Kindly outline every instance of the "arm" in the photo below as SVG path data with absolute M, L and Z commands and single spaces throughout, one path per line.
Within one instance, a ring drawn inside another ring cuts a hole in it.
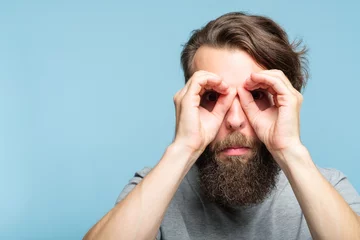
M 167 149 L 162 158 L 154 169 L 121 201 L 110 211 L 85 235 L 84 240 L 131 239 L 155 239 L 166 210 L 179 186 L 183 178 L 208 144 L 214 139 L 223 119 L 231 104 L 236 94 L 236 89 L 231 89 L 223 82 L 221 78 L 211 73 L 203 71 L 199 71 L 194 74 L 183 89 L 178 92 L 174 97 L 176 112 L 176 132 L 174 142 Z M 208 112 L 200 107 L 200 101 L 205 89 L 213 89 L 221 94 L 212 112 Z
M 343 198 L 321 174 L 316 167 L 312 160 L 308 151 L 302 144 L 300 140 L 300 109 L 303 98 L 301 94 L 295 89 L 285 75 L 280 70 L 266 70 L 258 73 L 253 73 L 244 84 L 244 86 L 238 89 L 242 106 L 251 124 L 259 138 L 266 146 L 287 177 L 303 212 L 309 227 L 311 234 L 314 239 L 360 239 L 360 222 L 359 217 L 350 207 Z M 269 93 L 273 104 L 265 109 L 259 109 L 249 92 L 259 88 L 263 89 Z
M 318 170 L 312 160 L 307 150 L 304 146 L 299 146 L 284 151 L 273 153 L 274 158 L 279 162 L 283 163 L 281 167 L 286 175 L 304 214 L 306 220 L 308 224 L 311 234 L 314 239 L 360 239 L 360 218 L 350 207 L 340 194 L 336 190 L 322 175 Z
M 196 155 L 191 153 L 180 145 L 172 144 L 167 149 L 162 158 L 154 169 L 121 201 L 100 220 L 85 236 L 83 240 L 98 239 L 155 239 L 166 210 L 178 187 L 184 177 L 190 168 L 190 163 L 197 159 Z

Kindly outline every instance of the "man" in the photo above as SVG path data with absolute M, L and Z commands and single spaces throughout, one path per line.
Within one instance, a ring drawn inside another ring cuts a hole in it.
M 297 51 L 298 44 L 290 44 L 286 34 L 278 25 L 268 18 L 237 13 L 228 13 L 209 23 L 202 29 L 195 31 L 184 48 L 181 59 L 187 85 L 174 96 L 176 111 L 176 134 L 173 142 L 166 150 L 162 158 L 152 170 L 147 168 L 137 172 L 119 196 L 116 206 L 99 221 L 83 239 L 311 239 L 360 239 L 360 197 L 343 174 L 336 170 L 316 168 L 308 151 L 300 139 L 299 115 L 302 99 L 300 92 L 306 79 L 304 51 Z

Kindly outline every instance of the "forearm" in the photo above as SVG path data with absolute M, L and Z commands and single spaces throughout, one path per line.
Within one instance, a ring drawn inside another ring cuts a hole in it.
M 309 227 L 311 234 L 314 239 L 360 239 L 360 223 L 358 215 L 354 212 L 342 197 L 336 190 L 322 175 L 318 170 L 312 160 L 309 153 L 305 147 L 303 146 L 279 153 L 273 154 L 280 164 L 290 183 L 303 212 Z
M 84 238 L 85 240 L 102 239 L 100 240 L 111 239 L 155 239 L 157 233 L 167 208 L 177 189 L 186 174 L 197 157 L 196 155 L 186 151 L 180 146 L 172 144 L 167 149 L 162 158 L 150 173 L 131 191 L 127 197 L 120 202 L 109 212 L 88 232 Z

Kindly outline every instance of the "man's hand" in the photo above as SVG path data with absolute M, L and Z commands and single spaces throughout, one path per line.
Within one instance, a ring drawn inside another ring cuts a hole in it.
M 259 138 L 266 146 L 271 153 L 282 151 L 292 147 L 301 145 L 300 136 L 300 110 L 303 97 L 292 85 L 283 72 L 279 70 L 266 70 L 257 73 L 253 73 L 244 83 L 243 87 L 238 88 L 241 104 L 256 134 Z M 258 89 L 263 90 L 269 93 L 270 97 L 272 97 L 273 105 L 266 109 L 260 109 L 252 96 L 251 92 Z
M 236 90 L 230 87 L 218 76 L 212 73 L 204 71 L 196 71 L 188 81 L 184 88 L 175 94 L 174 99 L 176 110 L 176 133 L 174 143 L 181 143 L 192 151 L 201 154 L 206 147 L 215 137 L 223 121 L 224 117 L 231 105 L 236 94 Z M 212 111 L 210 111 L 200 106 L 202 95 L 209 90 L 215 91 L 220 94 Z
M 359 217 L 334 187 L 327 181 L 314 164 L 308 151 L 301 143 L 300 138 L 300 109 L 303 97 L 297 90 L 293 88 L 290 82 L 284 74 L 278 70 L 268 70 L 251 74 L 250 78 L 245 81 L 243 87 L 238 88 L 241 104 L 254 130 L 257 135 L 277 161 L 287 177 L 306 219 L 310 231 L 313 239 L 360 239 L 360 222 Z M 259 89 L 263 89 L 269 93 L 272 97 L 274 105 L 266 109 L 260 109 L 252 96 L 250 92 Z

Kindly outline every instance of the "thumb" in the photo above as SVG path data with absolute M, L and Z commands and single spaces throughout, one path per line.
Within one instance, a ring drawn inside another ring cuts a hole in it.
M 242 87 L 237 88 L 239 96 L 241 105 L 245 113 L 250 121 L 251 121 L 260 110 L 253 97 L 250 91 L 247 90 L 243 87 Z
M 236 93 L 236 89 L 234 88 L 230 88 L 229 91 L 229 93 L 225 95 L 220 95 L 213 109 L 212 113 L 217 117 L 222 120 L 224 120 L 223 119 L 225 115 L 228 111 L 235 97 Z

